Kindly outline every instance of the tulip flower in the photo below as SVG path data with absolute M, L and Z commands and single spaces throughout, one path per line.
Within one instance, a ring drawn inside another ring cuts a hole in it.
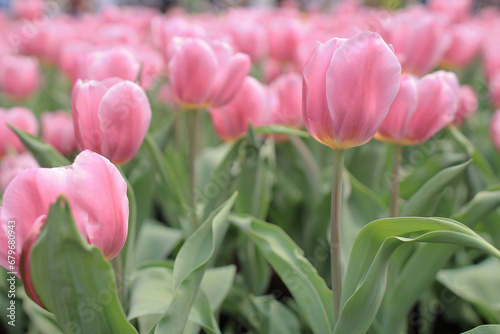
M 499 69 L 498 73 L 493 76 L 492 77 L 488 86 L 489 88 L 489 93 L 491 102 L 493 106 L 493 107 L 498 108 L 500 107 L 500 71 Z
M 29 168 L 39 167 L 38 163 L 30 152 L 24 152 L 24 153 L 12 155 L 8 155 L 4 156 L 0 162 L 0 191 L 3 192 L 14 177 Z
M 295 58 L 295 53 L 301 39 L 302 28 L 298 19 L 292 16 L 277 16 L 271 18 L 267 24 L 269 47 L 269 55 L 276 60 L 281 61 L 293 61 Z
M 71 115 L 63 111 L 57 111 L 53 112 L 43 112 L 40 117 L 42 129 L 41 138 L 59 151 L 62 155 L 68 155 L 76 150 L 77 146 L 73 124 L 73 121 Z
M 438 71 L 422 77 L 417 83 L 418 97 L 416 109 L 408 120 L 406 124 L 404 135 L 400 142 L 405 145 L 414 145 L 422 143 L 426 141 L 452 122 L 455 118 L 458 106 L 459 83 L 455 74 L 451 72 Z
M 216 108 L 227 104 L 237 93 L 250 69 L 250 60 L 247 55 L 240 53 L 234 54 L 232 49 L 227 43 L 216 41 L 209 43 L 201 39 L 177 40 L 178 45 L 169 63 L 169 77 L 172 94 L 181 106 L 188 108 L 200 108 L 210 106 Z
M 471 15 L 474 4 L 474 0 L 429 0 L 429 8 L 434 11 L 439 13 L 443 13 L 448 16 L 451 22 L 460 22 L 466 20 Z
M 247 54 L 253 62 L 255 62 L 263 57 L 267 52 L 267 37 L 265 28 L 254 21 L 250 20 L 241 20 L 241 15 L 233 15 L 227 24 L 229 32 L 233 38 L 233 43 L 238 51 Z
M 45 4 L 44 0 L 13 0 L 13 11 L 18 18 L 29 20 L 34 20 L 43 16 L 43 13 Z
M 490 121 L 489 128 L 490 136 L 496 150 L 500 153 L 500 110 L 496 110 L 492 117 Z
M 334 149 L 335 154 L 334 173 L 332 189 L 331 222 L 330 238 L 331 246 L 333 305 L 333 316 L 336 322 L 339 316 L 342 286 L 342 273 L 340 239 L 341 218 L 342 176 L 345 149 L 361 145 L 370 140 L 378 130 L 399 90 L 401 75 L 401 67 L 392 50 L 377 33 L 363 32 L 347 40 L 335 38 L 323 44 L 319 43 L 303 71 L 303 118 L 308 131 L 318 141 Z
M 37 59 L 33 57 L 18 55 L 9 55 L 0 58 L 0 88 L 10 97 L 14 99 L 25 99 L 32 95 L 39 87 L 41 79 L 40 67 Z
M 138 78 L 140 68 L 140 64 L 132 52 L 124 48 L 117 48 L 119 47 L 101 51 L 94 51 L 87 55 L 84 69 L 82 71 L 83 75 L 83 79 L 102 80 L 115 77 L 131 81 L 136 81 Z
M 71 166 L 54 168 L 31 168 L 21 173 L 11 181 L 4 193 L 1 210 L 0 247 L 0 265 L 21 276 L 28 294 L 41 305 L 33 288 L 29 270 L 29 254 L 41 227 L 45 221 L 50 207 L 60 195 L 65 195 L 68 200 L 77 227 L 83 238 L 91 244 L 100 248 L 104 256 L 109 260 L 116 256 L 124 246 L 127 237 L 129 212 L 127 194 L 127 184 L 116 167 L 105 158 L 91 151 L 84 151 L 78 155 Z M 8 248 L 7 235 L 9 221 L 15 221 L 16 237 L 15 269 L 11 270 L 7 259 Z
M 471 24 L 460 24 L 452 26 L 450 29 L 451 37 L 451 43 L 441 62 L 441 66 L 447 68 L 460 68 L 465 67 L 471 63 L 481 50 L 482 43 L 483 41 L 484 31 L 480 26 Z
M 114 78 L 101 81 L 86 81 L 78 80 L 73 89 L 72 102 L 72 109 L 74 126 L 77 143 L 80 149 L 89 149 L 103 155 L 116 164 L 121 164 L 127 162 L 136 154 L 142 143 L 149 127 L 151 119 L 151 109 L 145 92 L 135 83 Z
M 38 131 L 38 123 L 35 117 L 31 111 L 23 107 L 15 107 L 10 109 L 4 109 L 0 108 L 0 158 L 8 152 L 13 151 L 20 153 L 25 151 L 25 147 L 17 136 L 7 125 L 11 125 L 32 135 L 36 135 Z
M 232 142 L 236 140 L 246 133 L 250 124 L 257 126 L 262 124 L 266 118 L 270 115 L 270 110 L 268 102 L 268 93 L 265 87 L 258 81 L 254 78 L 248 76 L 243 83 L 241 88 L 235 97 L 231 102 L 220 108 L 216 108 L 210 109 L 210 114 L 214 128 L 216 133 L 222 140 Z
M 468 85 L 464 85 L 460 87 L 458 98 L 458 108 L 454 119 L 453 124 L 457 126 L 461 126 L 465 121 L 468 118 L 477 111 L 478 105 L 478 98 L 476 93 L 472 87 Z

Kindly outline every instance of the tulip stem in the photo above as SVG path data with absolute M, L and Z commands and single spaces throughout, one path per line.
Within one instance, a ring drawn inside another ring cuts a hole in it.
M 187 110 L 188 116 L 188 125 L 189 147 L 189 153 L 188 151 L 189 159 L 188 163 L 189 179 L 189 184 L 190 188 L 189 192 L 190 196 L 192 210 L 191 214 L 193 223 L 194 226 L 198 226 L 197 215 L 196 211 L 197 205 L 197 201 L 196 174 L 195 165 L 198 148 L 198 145 L 200 130 L 198 126 L 199 120 L 199 109 Z
M 137 218 L 136 213 L 136 201 L 135 194 L 131 185 L 125 175 L 124 178 L 127 184 L 127 196 L 129 200 L 129 221 L 127 243 L 125 257 L 125 265 L 124 272 L 125 276 L 122 278 L 124 287 L 123 290 L 125 304 L 124 309 L 128 308 L 128 302 L 127 298 L 128 286 L 131 280 L 133 272 L 135 259 L 136 228 L 136 222 Z
M 342 194 L 342 177 L 343 173 L 345 150 L 334 150 L 334 164 L 332 190 L 331 209 L 331 225 L 330 236 L 331 258 L 331 274 L 333 298 L 333 314 L 335 322 L 338 320 L 340 313 L 342 285 L 342 274 L 341 251 L 341 216 Z
M 393 146 L 393 156 L 391 178 L 391 185 L 390 208 L 390 217 L 399 217 L 399 205 L 400 179 L 400 169 L 401 165 L 402 155 L 403 146 L 399 144 L 395 143 Z

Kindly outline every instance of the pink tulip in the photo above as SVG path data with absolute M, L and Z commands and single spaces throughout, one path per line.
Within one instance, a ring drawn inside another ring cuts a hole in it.
M 415 110 L 407 122 L 404 136 L 401 142 L 406 145 L 414 145 L 424 142 L 433 136 L 439 131 L 448 125 L 454 120 L 458 105 L 459 82 L 456 76 L 453 72 L 438 71 L 422 77 L 417 83 L 418 96 L 417 105 Z
M 295 58 L 295 53 L 301 39 L 302 28 L 297 18 L 285 16 L 277 16 L 272 18 L 267 22 L 267 26 L 269 46 L 269 53 L 272 58 L 281 61 L 293 61 Z
M 457 126 L 461 126 L 465 121 L 468 118 L 476 112 L 478 107 L 478 98 L 476 93 L 472 87 L 468 85 L 464 85 L 460 87 L 458 99 L 458 107 L 453 124 Z
M 40 117 L 42 129 L 42 133 L 41 138 L 59 151 L 62 155 L 67 155 L 75 151 L 77 147 L 73 123 L 71 115 L 63 111 L 56 111 L 54 112 L 43 112 Z
M 169 64 L 170 83 L 172 93 L 179 104 L 186 108 L 197 108 L 209 106 L 220 107 L 228 103 L 237 93 L 250 69 L 250 60 L 247 55 L 240 53 L 234 54 L 232 49 L 227 43 L 216 41 L 209 43 L 200 39 L 187 39 L 179 42 L 179 44 Z
M 500 154 L 500 110 L 496 110 L 492 117 L 490 121 L 489 129 L 491 138 L 495 148 Z
M 140 147 L 149 127 L 151 119 L 151 110 L 148 99 L 144 91 L 135 83 L 114 78 L 101 81 L 84 81 L 78 80 L 73 89 L 72 102 L 72 110 L 76 139 L 80 149 L 89 149 L 103 155 L 116 164 L 124 163 L 132 159 Z
M 434 11 L 439 13 L 443 13 L 448 16 L 451 22 L 460 22 L 466 20 L 470 15 L 472 11 L 474 4 L 474 0 L 430 0 L 429 5 L 430 9 Z
M 161 54 L 155 51 L 146 49 L 141 52 L 138 57 L 141 61 L 140 86 L 145 90 L 153 88 L 164 72 L 166 67 L 165 63 Z
M 13 0 L 13 10 L 16 16 L 22 19 L 33 20 L 39 18 L 43 16 L 44 6 L 44 0 Z
M 479 54 L 482 45 L 484 33 L 483 29 L 476 25 L 468 24 L 461 24 L 450 27 L 452 42 L 445 54 L 441 63 L 445 68 L 458 68 L 465 67 L 471 63 Z
M 29 168 L 39 167 L 38 163 L 30 152 L 24 152 L 24 153 L 13 155 L 8 155 L 4 156 L 0 162 L 0 189 L 3 193 L 7 186 L 12 180 L 16 176 L 25 170 Z
M 399 143 L 404 137 L 407 124 L 409 120 L 416 108 L 417 104 L 417 98 L 418 94 L 417 87 L 418 78 L 408 74 L 403 74 L 401 78 L 400 87 L 399 91 L 394 101 L 390 107 L 387 115 L 375 137 L 377 140 Z
M 39 63 L 37 59 L 33 57 L 18 55 L 11 55 L 0 58 L 0 88 L 10 97 L 16 99 L 24 99 L 30 96 L 38 89 L 41 80 L 40 77 L 41 76 Z
M 62 46 L 58 61 L 59 66 L 62 71 L 70 78 L 72 83 L 74 83 L 80 78 L 85 76 L 86 69 L 85 64 L 86 59 L 86 55 L 92 47 L 86 42 L 80 41 L 74 40 L 76 41 L 68 41 L 68 43 Z
M 46 219 L 50 207 L 60 195 L 65 195 L 68 200 L 76 225 L 83 238 L 91 244 L 100 248 L 104 256 L 109 260 L 116 256 L 124 246 L 127 237 L 129 208 L 126 194 L 127 185 L 117 168 L 102 156 L 90 151 L 84 151 L 78 155 L 71 166 L 54 168 L 31 168 L 23 172 L 13 179 L 5 191 L 1 208 L 0 249 L 0 265 L 11 271 L 19 272 L 29 294 L 38 302 L 31 281 L 29 269 L 29 257 L 32 247 L 40 229 Z M 8 265 L 7 258 L 8 246 L 7 241 L 9 221 L 15 221 L 16 238 L 15 269 L 11 270 Z
M 227 24 L 229 32 L 233 38 L 233 43 L 238 51 L 249 55 L 252 61 L 255 62 L 263 57 L 267 52 L 267 37 L 265 28 L 254 21 L 250 20 L 241 20 L 241 16 L 237 15 L 232 16 Z
M 439 17 L 418 9 L 406 11 L 396 16 L 389 26 L 389 32 L 387 38 L 387 42 L 392 44 L 404 71 L 421 76 L 426 74 L 433 70 L 439 63 L 448 48 L 450 42 L 450 38 L 446 31 L 445 22 Z
M 138 78 L 140 68 L 140 64 L 132 52 L 122 47 L 119 47 L 101 51 L 96 51 L 89 54 L 87 56 L 83 73 L 83 79 L 98 80 L 102 80 L 115 77 L 131 81 L 136 81 Z
M 220 108 L 210 109 L 210 114 L 214 128 L 216 133 L 222 140 L 232 142 L 236 140 L 247 132 L 249 124 L 256 126 L 262 125 L 266 119 L 270 117 L 271 113 L 268 102 L 268 93 L 265 87 L 259 82 L 255 78 L 247 77 L 235 97 L 231 102 Z
M 9 109 L 4 109 L 0 108 L 0 157 L 1 157 L 11 150 L 20 153 L 26 150 L 25 148 L 20 140 L 17 136 L 7 125 L 11 125 L 21 130 L 28 132 L 29 134 L 36 135 L 38 131 L 38 124 L 35 117 L 31 111 L 23 107 L 16 107 Z
M 486 40 L 484 46 L 482 63 L 484 72 L 487 80 L 491 80 L 497 73 L 500 73 L 500 57 L 498 56 L 500 53 L 500 43 L 495 42 L 492 40 Z
M 301 128 L 303 124 L 302 115 L 302 79 L 300 75 L 296 73 L 289 73 L 280 76 L 270 84 L 270 88 L 276 95 L 278 99 L 278 107 L 275 111 L 273 117 L 273 123 L 278 124 L 285 125 L 297 128 Z
M 401 74 L 401 67 L 394 53 L 377 33 L 363 32 L 347 40 L 334 38 L 324 44 L 318 43 L 315 51 L 304 69 L 303 92 L 303 118 L 307 129 L 314 138 L 323 144 L 335 149 L 346 149 L 364 144 L 372 138 L 381 125 L 399 89 Z

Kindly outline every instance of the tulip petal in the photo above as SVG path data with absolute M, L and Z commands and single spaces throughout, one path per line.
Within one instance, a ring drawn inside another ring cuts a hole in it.
M 213 93 L 215 94 L 211 104 L 215 107 L 219 107 L 224 105 L 231 101 L 237 93 L 250 70 L 251 64 L 249 56 L 241 53 L 238 53 L 230 57 L 228 64 L 219 64 L 221 67 L 214 83 L 214 88 Z
M 105 158 L 93 152 L 86 150 L 77 156 L 72 166 L 74 175 L 69 186 L 71 208 L 80 231 L 84 228 L 86 233 L 85 238 L 92 244 L 100 248 L 106 258 L 110 259 L 117 255 L 124 245 L 127 236 L 129 211 L 127 194 L 127 185 L 117 168 Z
M 337 39 L 335 38 L 323 44 L 318 42 L 315 50 L 304 68 L 302 89 L 303 93 L 303 119 L 307 129 L 314 138 L 327 146 L 334 147 L 335 143 L 332 120 L 328 109 L 328 105 L 326 97 L 326 79 L 325 74 L 330 64 L 333 53 L 345 42 L 345 39 Z
M 340 148 L 347 148 L 363 144 L 372 138 L 382 123 L 399 89 L 401 73 L 401 67 L 395 55 L 378 33 L 363 32 L 348 40 L 335 51 L 326 75 L 326 95 L 329 109 L 332 115 L 333 125 L 333 130 Z

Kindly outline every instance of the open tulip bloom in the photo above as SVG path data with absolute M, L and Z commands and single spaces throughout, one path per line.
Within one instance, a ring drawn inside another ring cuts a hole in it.
M 124 1 L 76 1 L 61 7 L 61 1 L 27 0 L 0 1 L 0 267 L 0 332 L 40 334 L 224 334 L 365 334 L 442 333 L 487 334 L 500 332 L 500 10 L 471 0 L 386 1 L 330 0 L 305 5 L 283 0 L 278 9 L 216 1 L 188 5 L 195 13 L 178 5 L 163 12 L 142 6 L 120 6 Z M 71 15 L 59 13 L 71 6 Z

